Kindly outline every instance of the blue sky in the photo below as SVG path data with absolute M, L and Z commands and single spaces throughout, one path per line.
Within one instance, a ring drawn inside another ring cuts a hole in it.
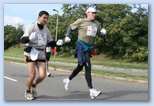
M 38 14 L 41 10 L 45 10 L 49 12 L 49 14 L 51 14 L 52 15 L 58 13 L 52 10 L 55 9 L 59 11 L 59 15 L 63 14 L 61 9 L 63 4 L 4 4 L 4 25 L 10 25 L 17 26 L 18 23 L 20 23 L 24 25 L 25 27 L 32 23 L 37 21 Z M 143 7 L 148 8 L 148 4 L 142 4 Z
M 38 14 L 41 10 L 45 10 L 49 12 L 49 14 L 54 15 L 52 14 L 56 14 L 58 13 L 52 10 L 54 9 L 58 10 L 60 15 L 62 14 L 62 9 L 61 11 L 62 5 L 63 4 L 4 4 L 4 25 L 11 25 L 15 26 L 19 23 L 21 23 L 25 25 L 26 26 L 33 22 L 36 22 L 37 20 Z

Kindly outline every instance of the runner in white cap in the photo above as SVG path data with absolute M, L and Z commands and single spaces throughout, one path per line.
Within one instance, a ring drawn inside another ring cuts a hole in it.
M 20 41 L 26 45 L 24 49 L 25 60 L 27 63 L 29 74 L 26 85 L 28 85 L 27 86 L 24 97 L 29 100 L 33 100 L 36 96 L 37 98 L 36 86 L 43 81 L 46 76 L 46 58 L 49 57 L 50 54 L 46 52 L 50 52 L 45 50 L 47 49 L 45 48 L 50 47 L 54 47 L 58 45 L 62 46 L 62 42 L 56 41 L 58 42 L 53 41 L 49 29 L 44 25 L 47 23 L 49 15 L 49 13 L 45 11 L 40 11 L 39 15 L 38 16 L 38 22 L 36 22 L 27 27 L 27 28 L 24 34 L 21 38 Z M 34 81 L 36 74 L 36 67 L 37 69 L 39 74 L 35 81 Z
M 87 82 L 88 88 L 89 86 L 90 95 L 91 99 L 92 99 L 100 95 L 101 93 L 101 91 L 94 89 L 92 85 L 91 71 L 91 67 L 90 56 L 92 56 L 88 54 L 94 53 L 93 52 L 93 47 L 94 41 L 97 35 L 101 37 L 104 37 L 106 34 L 105 29 L 102 29 L 100 24 L 96 19 L 95 21 L 96 14 L 97 12 L 95 8 L 91 7 L 89 7 L 86 12 L 87 17 L 85 18 L 79 19 L 70 25 L 67 31 L 65 39 L 65 42 L 69 42 L 72 40 L 69 37 L 70 34 L 72 30 L 77 29 L 78 29 L 78 37 L 75 50 L 76 54 L 75 54 L 78 59 L 78 63 L 77 67 L 76 67 L 68 78 L 62 80 L 64 81 L 65 86 L 64 86 L 67 91 L 69 90 L 69 86 L 72 79 L 85 67 L 85 77 Z

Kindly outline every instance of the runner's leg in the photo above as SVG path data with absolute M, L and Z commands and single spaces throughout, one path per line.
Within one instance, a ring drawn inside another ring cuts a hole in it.
M 36 74 L 35 62 L 29 62 L 27 63 L 29 74 L 29 76 L 27 80 L 27 90 L 30 90 L 32 84 L 35 78 Z
M 36 66 L 38 70 L 39 75 L 34 84 L 36 85 L 43 81 L 46 76 L 46 62 L 38 62 L 37 61 Z
M 72 73 L 69 77 L 70 81 L 71 80 L 83 69 L 83 65 L 78 64 L 78 66 L 74 69 Z
M 85 54 L 86 61 L 85 66 L 85 78 L 87 82 L 87 84 L 90 90 L 91 89 L 93 88 L 92 83 L 91 70 L 91 64 L 88 51 L 86 51 Z

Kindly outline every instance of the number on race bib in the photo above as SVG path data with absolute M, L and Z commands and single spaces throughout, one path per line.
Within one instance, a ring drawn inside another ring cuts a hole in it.
M 46 45 L 47 39 L 47 38 L 46 34 L 39 34 L 38 37 L 38 45 Z
M 90 36 L 95 37 L 97 32 L 97 27 L 95 26 L 88 26 L 87 29 L 87 36 Z

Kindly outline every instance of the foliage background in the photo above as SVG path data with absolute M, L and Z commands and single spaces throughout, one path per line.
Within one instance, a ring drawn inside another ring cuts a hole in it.
M 95 41 L 94 48 L 95 46 L 96 54 L 98 55 L 102 54 L 108 57 L 122 59 L 126 59 L 130 61 L 148 61 L 148 10 L 142 7 L 138 4 L 131 5 L 125 4 L 94 4 L 90 5 L 86 4 L 63 4 L 62 11 L 63 9 L 63 13 L 60 17 L 59 15 L 58 35 L 58 39 L 63 39 L 67 30 L 68 26 L 73 22 L 80 18 L 86 17 L 85 13 L 86 9 L 90 6 L 92 6 L 96 7 L 98 11 L 96 19 L 97 20 L 101 23 L 102 28 L 104 28 L 107 30 L 107 34 L 103 39 L 98 37 Z M 19 44 L 18 46 L 20 49 L 20 45 L 19 41 L 24 32 L 23 25 L 19 24 L 17 28 L 16 28 L 10 25 L 8 25 L 4 26 L 4 49 L 6 50 L 10 47 Z M 72 32 L 70 36 L 72 41 L 69 43 L 57 48 L 60 55 L 61 54 L 74 55 L 74 49 L 76 40 L 78 35 L 76 30 Z M 55 15 L 50 15 L 47 25 L 50 31 L 53 38 L 55 38 L 56 30 L 56 24 L 57 14 L 53 14 Z M 133 7 L 137 9 L 137 11 L 132 11 Z

